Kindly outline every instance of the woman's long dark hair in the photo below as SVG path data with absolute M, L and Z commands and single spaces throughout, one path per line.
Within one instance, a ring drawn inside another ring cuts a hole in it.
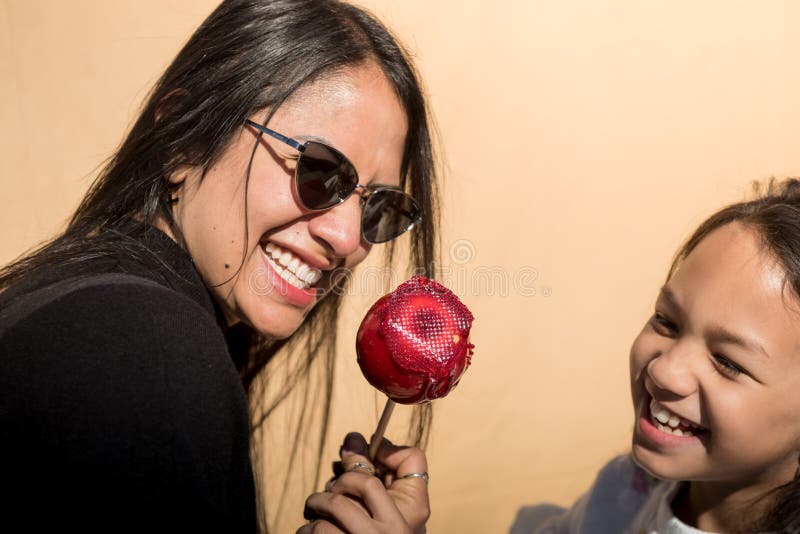
M 786 274 L 785 283 L 793 298 L 800 298 L 800 180 L 788 179 L 783 181 L 770 180 L 761 191 L 756 184 L 757 198 L 750 201 L 733 204 L 718 211 L 701 224 L 678 252 L 669 272 L 668 279 L 672 276 L 678 267 L 703 239 L 715 230 L 730 223 L 738 222 L 755 230 L 766 250 L 779 261 Z M 763 517 L 757 518 L 747 531 L 788 532 L 800 532 L 800 468 L 794 479 L 786 484 L 774 489 L 762 497 L 770 503 L 769 512 Z
M 138 253 L 134 242 L 120 230 L 133 219 L 149 226 L 162 219 L 179 238 L 181 234 L 169 209 L 170 175 L 181 166 L 201 166 L 205 174 L 248 118 L 260 110 L 274 111 L 301 86 L 326 75 L 369 62 L 377 64 L 389 80 L 407 113 L 408 129 L 401 173 L 401 186 L 419 201 L 425 217 L 410 237 L 410 266 L 418 273 L 433 276 L 438 249 L 435 232 L 438 220 L 437 191 L 428 112 L 418 78 L 407 53 L 380 22 L 363 10 L 336 0 L 226 0 L 202 23 L 157 82 L 127 137 L 101 172 L 61 234 L 0 270 L 0 291 L 41 269 L 83 262 L 98 257 Z M 227 332 L 231 353 L 240 370 L 244 386 L 252 398 L 254 432 L 298 383 L 307 379 L 313 365 L 322 368 L 321 431 L 317 450 L 318 459 L 322 452 L 330 406 L 338 310 L 343 291 L 340 287 L 315 307 L 302 326 L 288 341 L 272 341 L 241 325 Z M 289 378 L 271 395 L 272 405 L 262 406 L 257 402 L 263 392 L 256 380 L 276 353 L 293 345 L 306 355 L 293 365 Z M 429 404 L 417 408 L 412 419 L 412 440 L 418 444 L 425 443 L 431 416 Z M 391 243 L 386 248 L 387 261 L 395 254 Z

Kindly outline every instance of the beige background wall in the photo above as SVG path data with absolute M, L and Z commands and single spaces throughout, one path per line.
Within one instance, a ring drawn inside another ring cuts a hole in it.
M 721 204 L 745 197 L 752 179 L 800 173 L 800 63 L 799 4 L 791 2 L 496 1 L 363 0 L 412 48 L 426 82 L 447 158 L 443 276 L 476 313 L 474 365 L 453 395 L 437 403 L 437 421 L 429 453 L 433 507 L 430 532 L 503 532 L 520 504 L 547 501 L 568 504 L 589 484 L 599 466 L 627 448 L 632 422 L 627 383 L 627 350 L 632 339 L 646 319 L 674 249 L 702 218 Z M 0 5 L 0 256 L 3 263 L 57 230 L 77 203 L 100 163 L 112 153 L 153 81 L 194 28 L 215 5 L 216 0 L 4 0 Z M 342 366 L 329 456 L 335 456 L 339 437 L 350 429 L 370 433 L 379 401 L 356 371 L 351 348 L 357 323 L 376 293 L 353 298 L 345 317 Z

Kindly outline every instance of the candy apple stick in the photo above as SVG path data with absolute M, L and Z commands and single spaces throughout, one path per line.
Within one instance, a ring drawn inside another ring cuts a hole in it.
M 374 461 L 378 449 L 381 442 L 396 403 L 390 399 L 387 399 L 380 419 L 375 432 L 372 437 L 369 449 L 369 456 L 370 461 Z

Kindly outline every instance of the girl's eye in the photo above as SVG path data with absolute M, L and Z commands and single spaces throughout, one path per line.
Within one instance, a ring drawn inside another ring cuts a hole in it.
M 714 354 L 713 357 L 715 368 L 723 375 L 730 378 L 734 378 L 746 371 L 723 355 Z
M 674 336 L 677 332 L 677 326 L 665 316 L 659 312 L 655 312 L 651 320 L 651 324 L 655 331 L 660 334 L 666 336 Z

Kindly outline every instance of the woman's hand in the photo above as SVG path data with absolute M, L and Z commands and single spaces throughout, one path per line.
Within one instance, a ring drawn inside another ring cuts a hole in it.
M 368 442 L 359 434 L 351 433 L 346 438 L 340 450 L 342 474 L 328 482 L 325 492 L 312 494 L 306 501 L 306 518 L 311 521 L 299 529 L 297 534 L 326 533 L 385 533 L 420 534 L 425 532 L 425 524 L 430 514 L 427 486 L 427 463 L 424 453 L 416 448 L 394 446 L 384 438 L 377 453 L 375 465 L 367 459 Z

